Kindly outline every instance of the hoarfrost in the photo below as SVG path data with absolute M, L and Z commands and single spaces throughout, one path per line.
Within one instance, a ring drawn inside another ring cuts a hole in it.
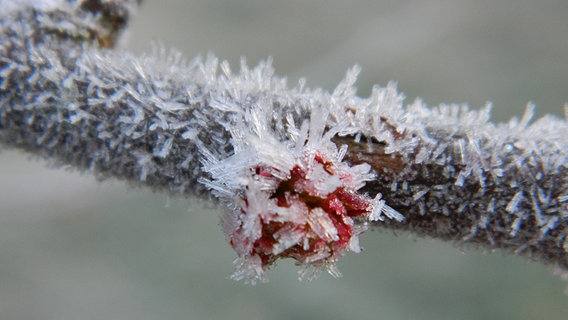
M 506 207 L 505 209 L 510 213 L 514 213 L 518 211 L 518 208 L 520 203 L 523 199 L 523 191 L 521 190 L 517 192 L 509 202 Z
M 114 177 L 161 190 L 188 195 L 211 196 L 228 207 L 222 219 L 223 229 L 238 255 L 234 279 L 265 280 L 264 270 L 279 258 L 292 258 L 313 270 L 325 270 L 337 276 L 334 262 L 349 250 L 359 252 L 358 236 L 370 225 L 406 230 L 460 242 L 473 239 L 485 246 L 523 252 L 568 268 L 568 259 L 551 254 L 564 245 L 568 228 L 568 126 L 565 119 L 549 116 L 534 120 L 534 106 L 529 105 L 521 119 L 501 124 L 490 123 L 490 104 L 479 110 L 470 110 L 466 105 L 446 104 L 430 108 L 419 99 L 405 106 L 403 96 L 392 81 L 385 87 L 374 86 L 370 98 L 357 97 L 355 84 L 360 68 L 351 68 L 333 92 L 305 87 L 305 81 L 290 89 L 283 78 L 275 76 L 270 59 L 250 68 L 243 59 L 238 72 L 212 55 L 187 62 L 178 54 L 157 46 L 152 54 L 137 57 L 127 52 L 98 49 L 93 33 L 104 33 L 101 17 L 83 12 L 74 3 L 56 0 L 0 1 L 0 143 L 29 150 L 56 162 L 92 172 L 101 178 Z M 35 41 L 40 29 L 45 41 Z M 48 12 L 57 6 L 58 16 Z M 44 30 L 60 30 L 54 35 Z
M 421 190 L 414 193 L 412 197 L 414 201 L 416 201 L 420 199 L 425 195 L 427 194 L 429 190 L 425 189 L 427 190 Z

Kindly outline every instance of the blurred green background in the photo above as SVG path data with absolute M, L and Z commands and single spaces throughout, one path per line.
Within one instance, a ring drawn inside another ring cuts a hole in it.
M 292 262 L 283 262 L 269 272 L 270 282 L 253 287 L 225 279 L 231 274 L 233 254 L 216 223 L 220 210 L 196 199 L 179 199 L 138 189 L 131 190 L 119 181 L 96 182 L 93 177 L 50 167 L 19 152 L 4 150 L 0 155 L 0 320 L 150 319 L 566 319 L 568 315 L 568 296 L 562 294 L 566 285 L 546 267 L 515 257 L 464 250 L 447 243 L 379 230 L 368 232 L 361 239 L 365 252 L 346 256 L 338 265 L 345 276 L 337 280 L 326 274 L 311 283 L 299 283 Z M 384 1 L 298 0 L 288 1 L 244 0 L 221 1 L 147 0 L 133 22 L 123 46 L 140 53 L 150 51 L 152 40 L 180 49 L 188 58 L 211 51 L 237 68 L 241 55 L 252 65 L 272 55 L 277 74 L 288 76 L 291 85 L 304 76 L 310 87 L 322 86 L 331 90 L 352 64 L 359 63 L 363 69 L 358 85 L 362 96 L 368 95 L 373 84 L 385 85 L 390 80 L 397 80 L 409 103 L 418 96 L 431 105 L 447 102 L 467 102 L 474 108 L 493 100 L 495 122 L 522 115 L 528 101 L 536 102 L 539 116 L 547 113 L 562 114 L 562 106 L 568 99 L 568 1 L 546 1 L 407 1 Z

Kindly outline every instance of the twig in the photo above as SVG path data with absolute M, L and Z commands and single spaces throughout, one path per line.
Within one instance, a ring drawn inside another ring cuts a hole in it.
M 110 50 L 127 21 L 135 2 L 91 0 L 69 2 L 62 0 L 21 2 L 0 0 L 7 9 L 0 16 L 0 142 L 6 146 L 20 148 L 63 165 L 94 173 L 98 178 L 116 178 L 171 193 L 211 198 L 229 206 L 221 221 L 226 235 L 238 255 L 235 279 L 264 280 L 264 270 L 279 258 L 292 257 L 302 264 L 306 278 L 324 269 L 337 276 L 333 262 L 347 251 L 359 251 L 358 235 L 370 225 L 480 246 L 485 249 L 501 249 L 568 270 L 568 160 L 568 123 L 550 115 L 530 124 L 534 109 L 530 105 L 522 119 L 503 124 L 488 123 L 490 108 L 469 112 L 465 106 L 445 105 L 429 109 L 419 100 L 405 107 L 393 83 L 384 88 L 376 87 L 369 98 L 356 97 L 354 83 L 359 69 L 352 69 L 332 93 L 320 89 L 288 88 L 284 80 L 273 75 L 269 60 L 250 70 L 243 61 L 240 72 L 233 74 L 228 65 L 212 57 L 185 62 L 181 56 L 158 47 L 152 55 L 138 57 L 120 50 Z

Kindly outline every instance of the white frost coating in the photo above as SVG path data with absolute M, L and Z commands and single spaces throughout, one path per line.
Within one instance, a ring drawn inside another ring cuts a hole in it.
M 413 195 L 413 199 L 414 201 L 418 200 L 428 193 L 428 190 L 422 190 L 415 192 Z
M 506 211 L 510 212 L 508 213 L 513 213 L 517 212 L 519 204 L 520 204 L 521 200 L 523 200 L 523 191 L 521 190 L 516 193 L 507 205 L 506 207 Z
M 389 218 L 400 222 L 404 220 L 404 216 L 397 211 L 391 207 L 385 204 L 383 208 L 383 213 Z
M 404 216 L 391 207 L 386 204 L 385 200 L 381 200 L 382 194 L 378 193 L 374 199 L 372 209 L 371 215 L 369 217 L 369 221 L 384 221 L 383 214 L 389 218 L 400 222 L 404 221 Z
M 257 256 L 241 256 L 236 258 L 234 262 L 237 271 L 230 276 L 231 279 L 237 281 L 244 280 L 254 285 L 257 281 L 262 282 L 267 282 L 268 280 L 265 275 L 260 258 Z
M 52 10 L 57 8 L 61 8 L 63 5 L 67 5 L 68 1 L 66 0 L 0 0 L 0 17 L 8 14 L 16 10 L 21 10 L 21 8 L 25 6 L 32 7 L 43 10 Z
M 93 15 L 58 1 L 1 1 L 0 26 L 0 143 L 21 148 L 57 162 L 92 172 L 102 178 L 113 177 L 177 194 L 214 197 L 228 206 L 222 221 L 224 231 L 240 258 L 235 278 L 265 279 L 263 272 L 276 258 L 289 257 L 337 275 L 332 263 L 348 250 L 359 251 L 358 236 L 369 221 L 391 220 L 376 224 L 457 241 L 472 241 L 488 247 L 527 253 L 568 268 L 567 255 L 559 255 L 568 231 L 568 125 L 565 119 L 549 116 L 530 122 L 535 109 L 530 105 L 521 119 L 502 124 L 489 123 L 490 105 L 475 111 L 463 105 L 441 105 L 430 109 L 419 99 L 406 106 L 394 83 L 374 87 L 370 98 L 357 97 L 354 85 L 359 68 L 353 68 L 332 93 L 319 89 L 307 89 L 303 81 L 290 89 L 284 79 L 276 76 L 269 60 L 251 69 L 243 61 L 237 73 L 213 56 L 187 62 L 179 55 L 157 47 L 154 53 L 139 57 L 126 52 L 99 49 L 90 32 L 105 29 Z M 44 12 L 60 5 L 65 8 L 55 15 Z M 116 1 L 129 9 L 133 1 Z M 42 30 L 43 41 L 36 41 L 38 29 Z M 26 4 L 34 5 L 40 11 L 24 8 Z M 4 14 L 21 9 L 17 14 Z
M 372 221 L 377 221 L 382 220 L 382 214 L 384 210 L 384 208 L 386 204 L 384 200 L 381 200 L 382 194 L 380 193 L 378 194 L 377 194 L 374 200 L 375 204 L 374 205 L 373 210 L 369 218 L 371 222 Z
M 556 217 L 551 217 L 549 218 L 547 223 L 540 229 L 541 237 L 541 239 L 546 236 L 549 231 L 554 228 L 556 224 L 559 220 L 561 218 L 554 216 Z
M 335 241 L 339 240 L 336 227 L 334 227 L 333 222 L 327 215 L 323 209 L 319 208 L 316 208 L 312 210 L 310 215 L 308 215 L 308 222 L 314 233 L 319 237 L 327 241 Z

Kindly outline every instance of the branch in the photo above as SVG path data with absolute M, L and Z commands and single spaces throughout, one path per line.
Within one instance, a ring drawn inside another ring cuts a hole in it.
M 370 226 L 401 230 L 445 240 L 476 245 L 486 250 L 501 249 L 568 270 L 568 147 L 568 123 L 549 115 L 530 124 L 534 109 L 530 105 L 522 119 L 503 124 L 489 123 L 490 107 L 471 112 L 465 106 L 443 105 L 429 109 L 419 100 L 407 106 L 392 83 L 385 88 L 375 87 L 370 98 L 356 97 L 354 83 L 359 69 L 353 68 L 333 92 L 286 85 L 285 80 L 274 75 L 269 60 L 251 69 L 242 61 L 240 73 L 233 73 L 226 62 L 219 63 L 215 57 L 187 62 L 177 53 L 158 48 L 152 55 L 138 56 L 113 48 L 134 7 L 133 0 L 33 1 L 0 0 L 6 10 L 0 14 L 0 144 L 22 149 L 62 165 L 93 173 L 99 178 L 116 178 L 138 185 L 175 194 L 210 198 L 228 207 L 222 219 L 223 230 L 238 256 L 234 279 L 265 280 L 264 271 L 280 258 L 293 258 L 302 265 L 303 276 L 310 277 L 324 269 L 338 276 L 333 263 L 347 251 L 359 251 L 358 235 Z

